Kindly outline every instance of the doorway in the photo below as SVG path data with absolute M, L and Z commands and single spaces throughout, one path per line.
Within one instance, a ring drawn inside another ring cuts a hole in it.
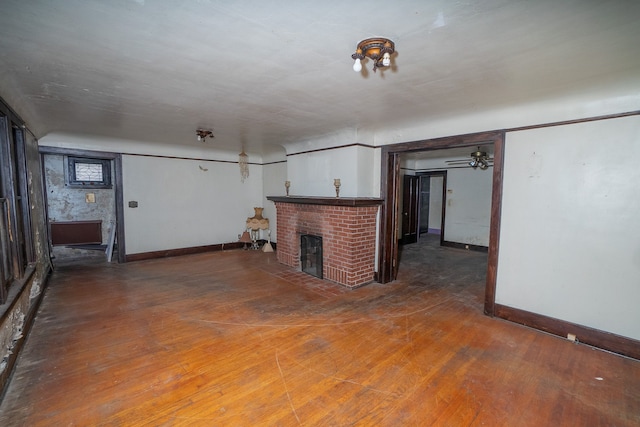
M 486 314 L 493 315 L 495 303 L 495 288 L 497 273 L 498 241 L 499 236 L 502 187 L 501 183 L 503 166 L 504 132 L 497 131 L 402 143 L 384 146 L 382 150 L 381 195 L 384 200 L 381 218 L 381 227 L 378 266 L 379 270 L 378 277 L 379 282 L 386 283 L 393 281 L 397 277 L 398 265 L 398 237 L 401 211 L 400 206 L 402 185 L 400 155 L 425 151 L 462 147 L 473 147 L 478 145 L 493 144 L 494 148 L 494 165 L 492 175 L 492 183 L 487 270 L 484 310 Z
M 94 262 L 125 262 L 122 186 L 121 156 L 116 153 L 97 152 L 84 150 L 76 150 L 42 146 L 40 152 L 44 172 L 45 208 L 50 240 L 49 252 L 54 265 Z
M 426 234 L 436 235 L 440 236 L 441 244 L 444 234 L 446 207 L 444 201 L 446 197 L 446 181 L 447 171 L 440 171 L 436 172 L 420 172 L 415 175 L 404 175 L 403 179 L 402 204 L 402 236 L 400 240 L 401 244 L 415 243 Z
M 443 220 L 445 216 L 443 211 L 445 206 L 443 202 L 446 189 L 446 173 L 427 173 L 419 176 L 421 180 L 419 237 L 425 234 L 432 234 L 443 235 L 442 230 L 444 226 Z

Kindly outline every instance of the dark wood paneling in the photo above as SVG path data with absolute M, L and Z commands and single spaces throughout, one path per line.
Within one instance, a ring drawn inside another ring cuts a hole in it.
M 420 177 L 413 175 L 404 175 L 402 193 L 403 191 L 403 205 L 401 223 L 402 221 L 402 230 L 401 243 L 404 244 L 416 243 L 418 239 L 419 214 L 420 202 Z
M 126 262 L 126 244 L 125 233 L 124 210 L 124 200 L 123 196 L 124 192 L 123 184 L 122 163 L 122 156 L 118 154 L 114 156 L 114 179 L 115 199 L 116 221 L 117 256 L 118 263 L 122 263 Z
M 45 266 L 44 280 L 42 284 L 42 291 L 35 297 L 35 301 L 30 305 L 25 317 L 21 335 L 14 343 L 12 348 L 4 361 L 6 364 L 0 375 L 0 403 L 13 373 L 19 355 L 32 328 L 36 314 L 43 298 L 48 282 L 48 273 L 51 267 Z M 5 317 L 16 312 L 16 306 L 21 299 L 23 294 L 32 280 L 36 271 L 35 265 L 29 265 L 26 270 L 23 279 L 14 284 L 14 294 L 9 305 L 2 313 L 0 317 L 0 323 L 4 322 Z
M 244 244 L 241 242 L 232 242 L 228 243 L 193 247 L 174 249 L 141 253 L 127 255 L 126 260 L 127 262 L 161 258 L 173 257 L 208 252 L 212 252 L 225 250 L 238 249 L 242 248 Z M 273 241 L 271 246 L 274 246 Z
M 399 193 L 400 181 L 399 174 L 400 170 L 399 157 L 397 153 L 391 152 L 383 148 L 381 179 L 381 195 L 384 200 L 381 212 L 381 223 L 378 266 L 380 283 L 387 283 L 392 281 L 396 278 L 397 256 L 398 246 L 397 237 L 398 233 L 397 229 L 398 219 Z
M 383 147 L 383 155 L 386 153 L 398 153 L 415 152 L 450 148 L 457 147 L 466 147 L 464 146 L 474 147 L 480 144 L 484 144 L 491 143 L 499 137 L 501 131 L 492 131 L 470 134 L 458 135 L 439 138 L 387 145 Z
M 547 123 L 525 126 L 523 126 L 505 129 L 502 131 L 507 132 L 511 132 L 535 129 L 560 126 L 604 120 L 640 115 L 640 110 L 621 113 L 619 113 L 578 119 Z
M 31 227 L 32 221 L 31 204 L 29 188 L 29 173 L 27 167 L 27 148 L 25 140 L 25 130 L 15 124 L 13 129 L 14 133 L 16 149 L 17 193 L 21 196 L 19 197 L 20 209 L 20 228 L 22 232 L 22 239 L 21 243 L 23 251 L 24 263 L 31 263 L 35 261 L 34 241 Z
M 86 157 L 100 159 L 112 159 L 116 157 L 119 153 L 100 151 L 95 151 L 83 149 L 78 149 L 66 148 L 43 146 L 39 146 L 39 154 L 65 155 L 67 156 Z
M 102 220 L 88 220 L 86 221 L 77 221 L 55 222 L 50 222 L 50 235 L 53 246 L 60 245 L 87 244 L 102 244 Z
M 358 147 L 373 148 L 371 149 L 380 148 L 371 145 L 359 143 L 353 143 L 355 144 L 350 144 L 338 146 L 316 149 L 293 153 L 287 154 L 287 157 L 292 156 L 317 152 L 327 151 L 331 150 L 335 150 L 345 148 L 354 147 L 354 146 Z
M 504 153 L 505 137 L 504 131 L 496 136 L 494 143 L 494 160 L 491 209 L 490 216 L 489 252 L 485 293 L 484 313 L 490 316 L 494 315 L 495 293 L 496 289 L 500 233 L 503 186 Z
M 382 205 L 382 199 L 376 198 L 367 198 L 331 197 L 281 196 L 267 196 L 266 198 L 271 201 L 281 203 L 304 204 L 319 205 L 356 207 L 373 206 Z
M 0 190 L 0 196 L 6 199 L 5 208 L 7 212 L 6 224 L 10 250 L 9 259 L 11 265 L 10 269 L 13 279 L 20 279 L 24 273 L 25 264 L 23 246 L 24 242 L 23 227 L 22 205 L 20 199 L 21 194 L 18 190 L 20 181 L 15 161 L 18 155 L 16 152 L 16 145 L 13 137 L 12 128 L 13 123 L 9 121 L 8 117 L 0 115 L 0 183 L 2 187 Z M 4 302 L 3 296 L 0 302 Z
M 238 160 L 222 160 L 202 158 L 191 157 L 177 156 L 170 156 L 151 154 L 127 153 L 125 154 L 128 156 L 144 157 L 153 158 L 171 159 L 184 160 L 192 160 L 201 162 L 222 163 L 234 164 L 238 164 Z M 252 162 L 248 162 L 249 165 L 265 165 L 262 163 Z
M 566 338 L 568 333 L 576 336 L 578 342 L 640 360 L 640 341 L 566 321 L 519 309 L 497 304 L 495 304 L 495 316 L 509 321 L 517 323 Z

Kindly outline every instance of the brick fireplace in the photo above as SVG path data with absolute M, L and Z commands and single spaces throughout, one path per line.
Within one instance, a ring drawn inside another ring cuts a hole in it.
M 266 198 L 275 203 L 277 214 L 277 261 L 301 271 L 300 256 L 301 235 L 314 235 L 322 238 L 323 267 L 322 268 L 323 278 L 352 288 L 364 285 L 374 280 L 375 270 L 377 216 L 382 200 L 371 198 L 343 198 L 270 196 Z

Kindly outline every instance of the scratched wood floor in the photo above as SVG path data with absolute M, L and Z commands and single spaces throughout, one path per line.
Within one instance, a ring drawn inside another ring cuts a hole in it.
M 386 285 L 373 284 L 351 291 L 278 265 L 274 254 L 238 250 L 116 265 L 61 266 L 56 269 L 8 390 L 0 406 L 0 426 L 516 426 L 636 426 L 640 424 L 640 363 L 483 315 L 482 308 L 486 255 L 420 244 L 403 248 L 399 281 Z

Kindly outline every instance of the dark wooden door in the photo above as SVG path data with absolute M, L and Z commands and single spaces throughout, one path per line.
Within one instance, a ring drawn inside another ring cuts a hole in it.
M 404 244 L 413 243 L 417 242 L 419 229 L 420 183 L 420 177 L 418 176 L 405 175 L 403 181 L 403 198 L 402 221 L 402 232 L 401 243 Z
M 419 225 L 419 235 L 426 234 L 428 233 L 430 224 L 429 225 L 430 205 L 430 199 L 431 175 L 420 175 L 420 194 Z

